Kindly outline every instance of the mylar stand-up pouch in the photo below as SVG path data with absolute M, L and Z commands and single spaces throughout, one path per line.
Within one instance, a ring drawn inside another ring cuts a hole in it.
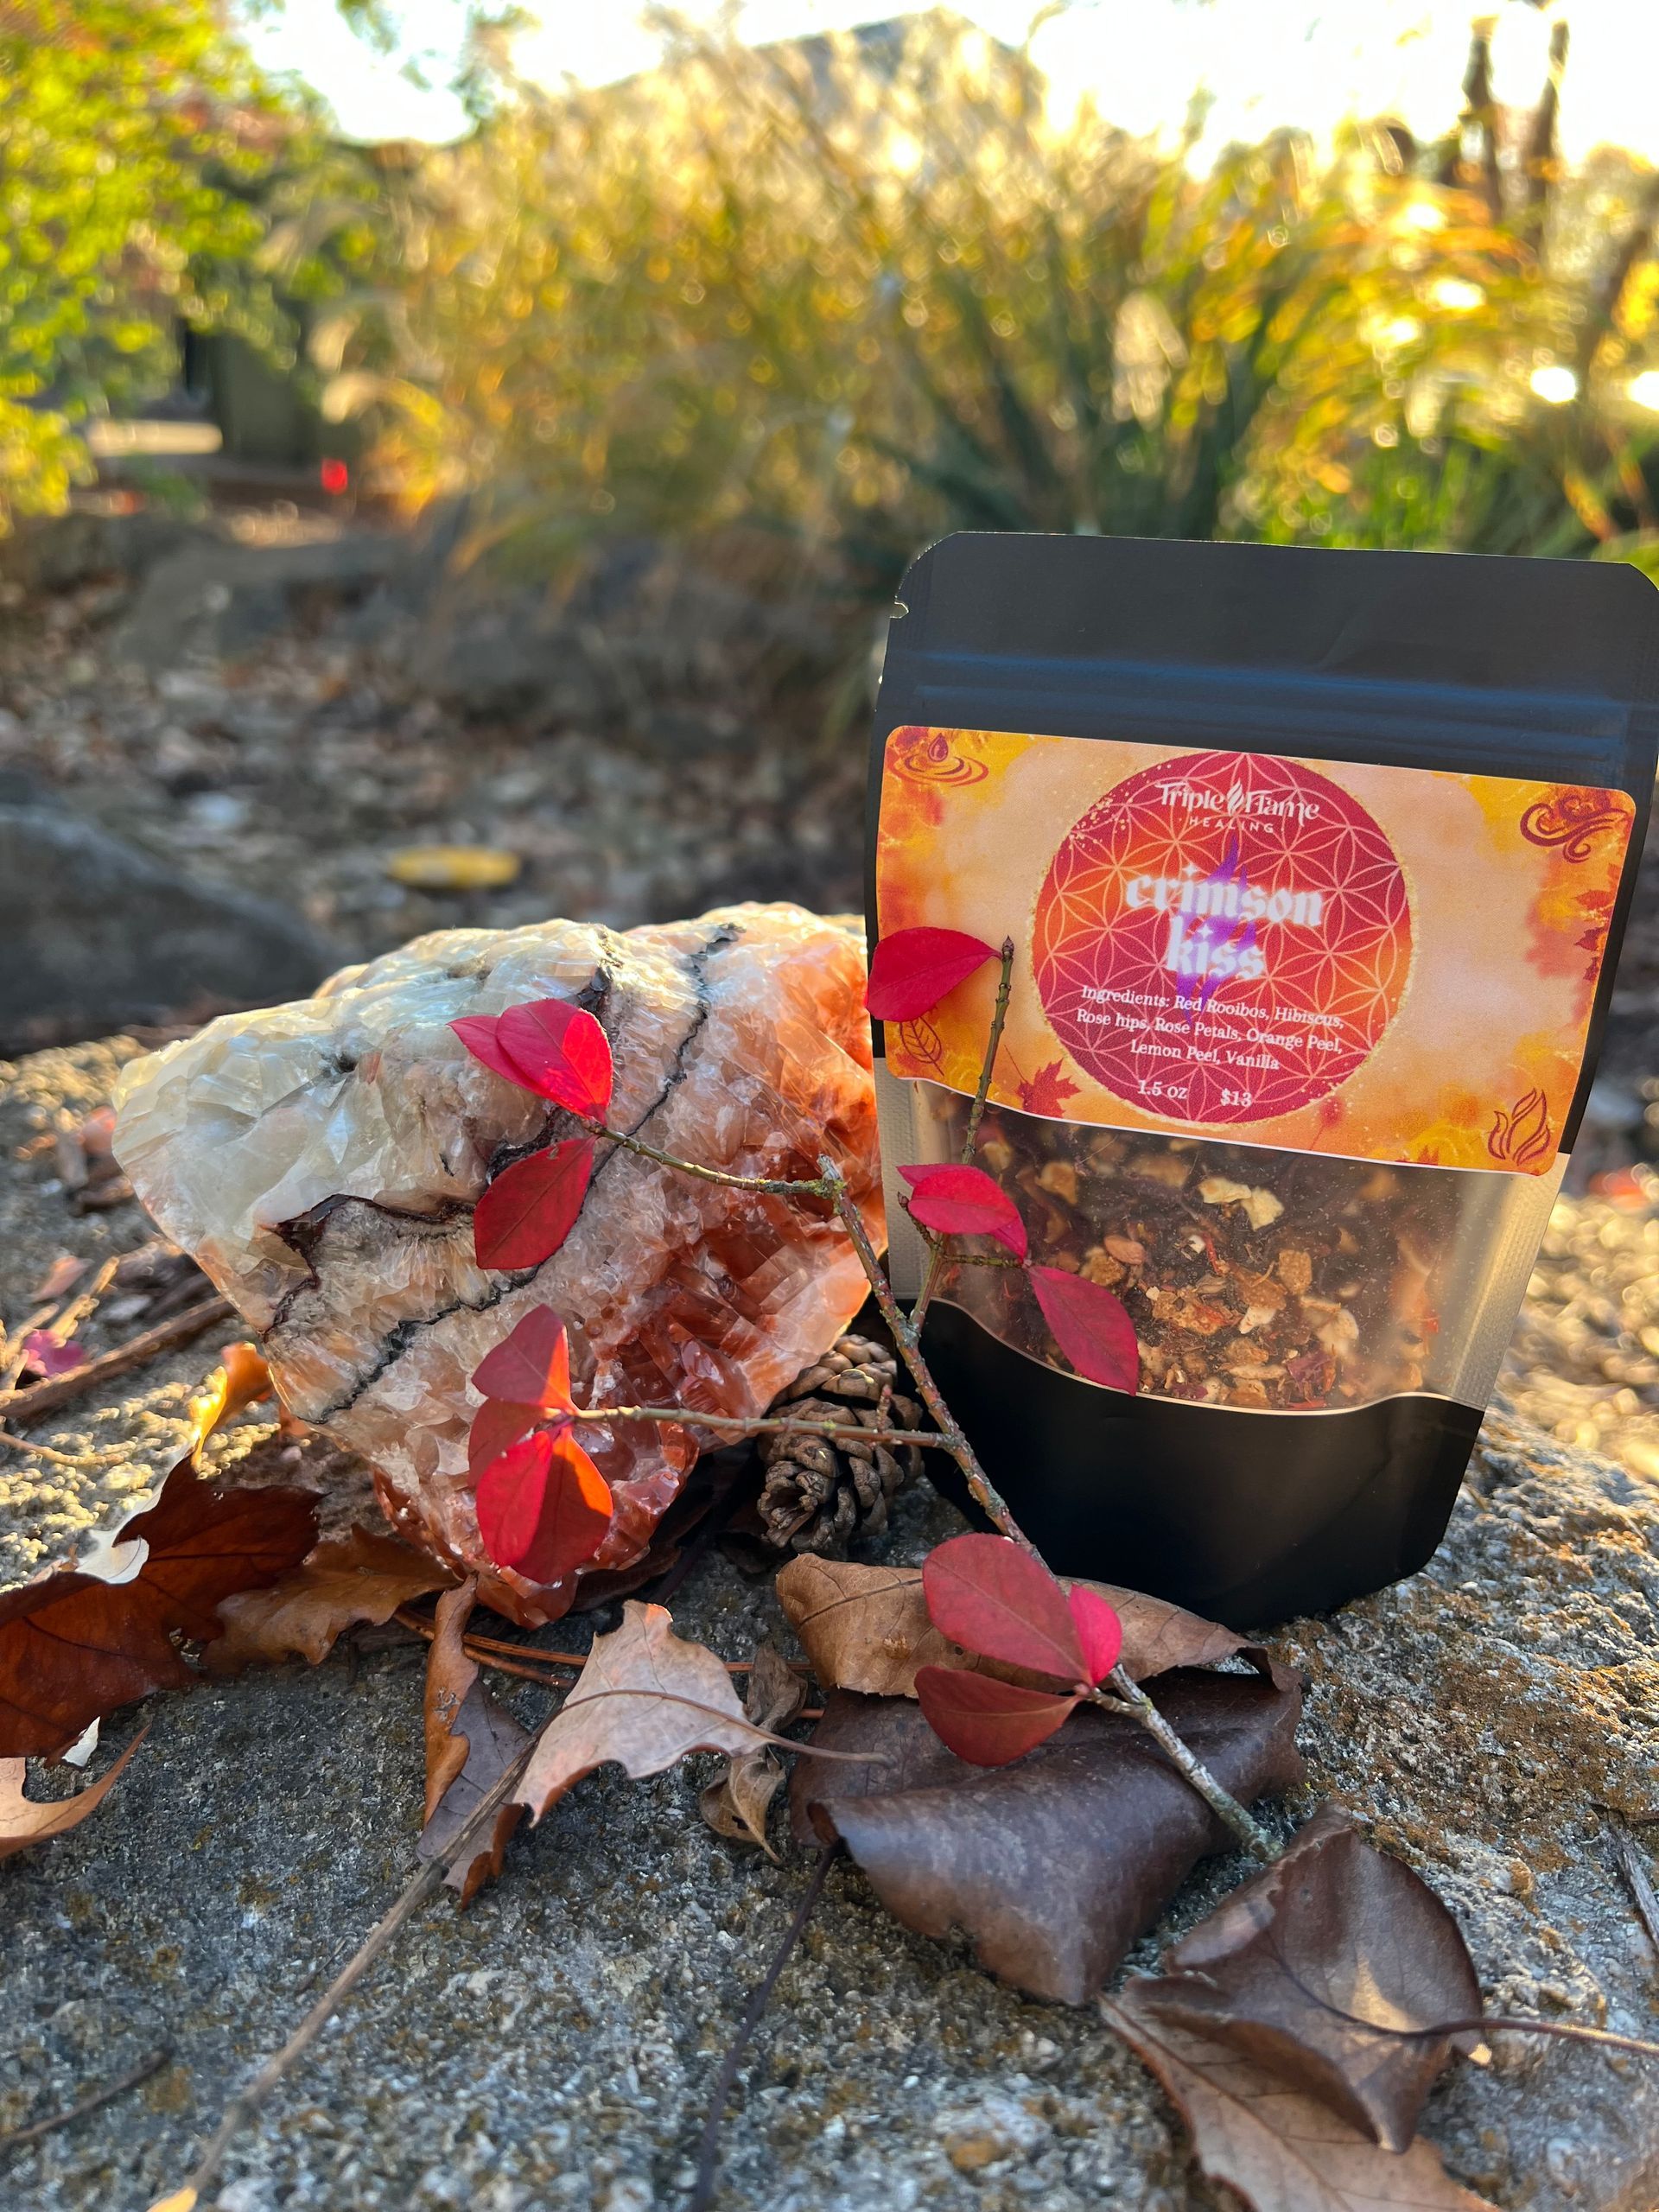
M 1656 774 L 1659 599 L 1639 572 L 1619 565 L 1072 537 L 963 534 L 935 546 L 912 567 L 891 629 L 874 732 L 868 911 L 877 934 L 935 925 L 1017 945 L 1007 1028 L 973 1155 L 1019 1205 L 1035 1262 L 1109 1286 L 1135 1324 L 1140 1392 L 1104 1389 L 1071 1370 L 1019 1268 L 950 1267 L 925 1321 L 925 1349 L 946 1395 L 1024 1527 L 1057 1570 L 1140 1587 L 1243 1625 L 1334 1605 L 1420 1568 L 1441 1538 L 1583 1110 Z M 997 970 L 988 964 L 918 1020 L 876 1027 L 877 1083 L 895 1285 L 912 1297 L 928 1260 L 897 1170 L 959 1156 L 992 1014 Z

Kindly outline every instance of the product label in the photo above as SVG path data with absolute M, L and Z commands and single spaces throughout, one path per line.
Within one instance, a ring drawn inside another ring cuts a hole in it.
M 1636 809 L 1627 793 L 1515 779 L 1073 738 L 905 728 L 888 739 L 880 810 L 876 887 L 881 933 L 926 924 L 1016 942 L 1015 986 L 991 1096 L 1028 1113 L 1092 1124 L 1230 1135 L 1257 1144 L 1357 1157 L 1541 1174 L 1551 1165 L 1577 1082 L 1608 923 Z M 922 1020 L 887 1030 L 889 1071 L 970 1093 L 976 1084 L 995 984 L 988 967 Z

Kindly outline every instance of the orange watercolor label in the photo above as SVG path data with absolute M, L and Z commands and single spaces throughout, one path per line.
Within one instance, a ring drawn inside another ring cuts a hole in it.
M 877 898 L 881 933 L 927 924 L 1016 942 L 1015 987 L 991 1096 L 1012 1109 L 1089 1124 L 1228 1135 L 1263 1146 L 1396 1161 L 1540 1173 L 1551 1166 L 1578 1081 L 1605 936 L 1636 810 L 1627 793 L 1509 779 L 1064 737 L 904 727 L 887 740 L 878 834 Z M 887 1029 L 889 1071 L 973 1091 L 995 988 L 988 969 L 956 989 L 926 1018 Z

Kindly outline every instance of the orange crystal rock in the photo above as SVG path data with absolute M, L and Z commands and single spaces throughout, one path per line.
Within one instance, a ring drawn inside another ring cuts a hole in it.
M 157 1223 L 195 1258 L 258 1333 L 285 1405 L 372 1463 L 385 1509 L 401 1532 L 481 1580 L 486 1600 L 529 1624 L 566 1611 L 580 1578 L 544 1587 L 492 1567 L 480 1548 L 467 1457 L 476 1365 L 533 1305 L 550 1304 L 568 1323 L 578 1400 L 753 1416 L 834 1339 L 861 1304 L 868 1287 L 849 1238 L 822 1204 L 723 1190 L 603 1143 L 582 1213 L 561 1251 L 535 1271 L 482 1271 L 473 1255 L 472 1206 L 492 1172 L 575 1128 L 569 1117 L 474 1060 L 448 1027 L 454 1019 L 557 995 L 589 1007 L 610 1036 L 617 1071 L 610 1122 L 678 1157 L 740 1174 L 812 1176 L 825 1153 L 840 1165 L 879 1244 L 883 1235 L 861 942 L 857 927 L 780 905 L 732 906 L 690 922 L 615 932 L 584 923 L 437 933 L 331 979 L 311 1001 L 225 1018 L 126 1070 L 118 1103 L 117 1156 Z M 620 1570 L 639 1558 L 709 1432 L 685 1427 L 594 1424 L 582 1437 L 614 1491 L 616 1516 L 593 1569 Z

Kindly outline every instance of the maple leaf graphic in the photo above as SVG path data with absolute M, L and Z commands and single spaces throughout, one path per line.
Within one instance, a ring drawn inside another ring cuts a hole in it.
M 1023 1109 L 1032 1114 L 1054 1117 L 1062 1116 L 1065 1101 L 1077 1095 L 1078 1087 L 1063 1074 L 1061 1062 L 1057 1059 L 1039 1068 L 1033 1078 L 1019 1080 L 1019 1090 Z

